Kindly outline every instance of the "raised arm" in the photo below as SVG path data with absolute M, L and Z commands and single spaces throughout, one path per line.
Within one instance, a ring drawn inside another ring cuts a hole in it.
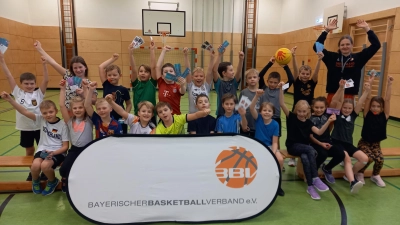
M 42 82 L 40 86 L 40 89 L 43 94 L 45 94 L 49 80 L 48 70 L 47 67 L 47 63 L 46 65 L 47 61 L 46 58 L 43 56 L 41 56 L 41 58 L 43 69 L 43 78 Z
M 211 52 L 210 56 L 210 60 L 206 74 L 206 82 L 210 85 L 212 84 L 213 78 L 213 70 L 215 58 L 215 52 Z
M 59 83 L 60 88 L 59 103 L 60 109 L 62 116 L 63 120 L 64 118 L 65 123 L 69 123 L 68 122 L 70 119 L 69 113 L 67 107 L 65 105 L 65 97 L 66 89 L 65 84 L 66 82 L 63 78 Z
M 328 34 L 331 30 L 334 30 L 338 28 L 337 25 L 338 20 L 334 19 L 326 26 L 324 31 L 321 34 L 316 41 L 322 44 L 324 44 L 324 40 L 325 41 Z M 317 51 L 315 44 L 313 45 L 313 49 L 316 53 Z M 326 49 L 322 50 L 325 51 L 326 51 Z M 325 55 L 325 52 L 324 53 Z
M 178 77 L 178 81 L 176 82 L 180 85 L 180 89 L 179 90 L 181 95 L 184 95 L 186 92 L 187 88 L 186 79 L 185 79 L 182 77 Z
M 299 71 L 296 58 L 296 54 L 297 46 L 296 46 L 292 48 L 291 51 L 292 55 L 293 69 L 293 74 L 294 80 L 297 80 L 299 73 Z
M 47 61 L 60 75 L 64 76 L 64 73 L 65 75 L 67 69 L 64 68 L 60 65 L 47 53 L 43 50 L 40 42 L 38 41 L 37 40 L 34 44 L 34 46 L 41 55 L 45 57 Z
M 321 135 L 324 133 L 329 126 L 330 123 L 336 120 L 336 114 L 332 114 L 329 118 L 327 122 L 319 129 L 315 126 L 312 127 L 312 132 L 320 136 Z
M 191 121 L 195 120 L 199 118 L 205 117 L 211 113 L 210 109 L 205 109 L 201 111 L 197 111 L 196 113 L 187 114 L 187 121 Z
M 85 109 L 87 113 L 91 118 L 94 112 L 92 104 L 92 99 L 93 93 L 97 86 L 97 82 L 93 82 L 88 85 L 86 84 L 86 80 L 84 85 L 84 81 L 82 81 L 82 87 L 83 89 L 87 89 L 87 85 L 89 87 L 89 91 L 88 89 L 84 104 Z
M 286 116 L 287 117 L 289 116 L 289 112 L 290 112 L 286 105 L 284 101 L 284 96 L 283 92 L 282 87 L 285 83 L 284 82 L 280 82 L 278 85 L 279 91 L 279 100 L 280 106 L 282 109 L 282 110 Z
M 225 50 L 221 53 L 219 50 L 222 46 L 221 44 L 218 49 L 218 54 L 219 55 L 215 57 L 215 60 L 213 64 L 213 81 L 216 82 L 219 78 L 218 67 L 222 59 L 223 53 L 224 55 Z
M 130 63 L 131 71 L 131 82 L 134 82 L 137 78 L 138 73 L 135 62 L 133 54 L 134 51 L 133 44 L 132 42 L 128 47 Z M 150 51 L 151 53 L 151 50 Z
M 287 66 L 289 65 L 284 65 L 283 68 L 285 71 L 287 75 L 289 86 L 289 88 L 284 91 L 288 91 L 290 87 L 294 82 L 294 79 L 291 71 L 289 67 Z
M 259 88 L 264 89 L 266 86 L 264 79 L 264 76 L 269 69 L 269 68 L 273 67 L 272 66 L 275 62 L 275 58 L 273 55 L 270 59 L 270 60 L 266 66 L 260 71 L 259 76 Z
M 252 116 L 254 119 L 255 121 L 258 117 L 258 113 L 259 114 L 255 108 L 256 106 L 256 104 L 259 98 L 263 95 L 264 91 L 263 89 L 258 89 L 256 92 L 256 93 L 249 107 L 250 112 Z
M 20 113 L 25 116 L 34 121 L 36 121 L 36 117 L 35 114 L 29 111 L 21 105 L 14 100 L 8 93 L 3 91 L 1 94 L 1 98 L 7 101 Z
M 129 114 L 129 113 L 124 110 L 121 106 L 116 103 L 115 102 L 113 98 L 114 98 L 112 94 L 109 94 L 105 96 L 105 98 L 107 101 L 111 106 L 115 112 L 119 115 L 125 120 L 128 118 Z
M 345 85 L 346 81 L 342 79 L 342 80 L 339 81 L 339 87 L 338 89 L 332 98 L 331 102 L 329 106 L 331 108 L 341 109 L 344 99 Z
M 156 62 L 155 55 L 155 43 L 153 39 L 154 38 L 151 38 L 150 45 L 150 64 L 151 72 L 151 76 L 153 80 L 157 80 Z
M 367 114 L 370 109 L 371 92 L 370 92 L 367 97 L 365 101 L 363 112 L 363 117 L 365 118 Z M 375 77 L 375 74 L 371 74 L 371 76 L 369 78 L 368 82 L 370 85 L 370 87 L 372 87 L 373 81 Z
M 186 46 L 183 50 L 185 64 L 185 68 L 187 68 L 191 69 L 190 64 L 190 63 L 188 55 L 189 50 Z M 186 83 L 190 83 L 192 81 L 192 77 L 190 73 L 186 78 Z
M 160 55 L 157 62 L 156 67 L 156 77 L 157 81 L 162 75 L 162 71 L 161 70 L 165 55 L 165 53 L 171 50 L 171 47 L 167 45 L 165 46 L 164 46 Z
M 365 83 L 364 86 L 364 91 L 362 95 L 359 99 L 354 109 L 355 113 L 358 114 L 361 110 L 365 101 L 366 100 L 368 95 L 369 95 L 371 91 L 371 87 L 369 83 Z
M 371 43 L 371 45 L 361 51 L 359 55 L 360 55 L 360 60 L 362 65 L 366 64 L 369 59 L 372 58 L 375 53 L 380 49 L 381 45 L 381 44 L 378 38 L 375 33 L 371 30 L 368 24 L 363 20 L 358 20 L 356 24 L 357 27 L 362 28 L 364 29 L 367 34 L 369 42 Z
M 391 76 L 388 76 L 387 81 L 387 87 L 385 97 L 385 103 L 384 112 L 386 116 L 386 119 L 388 119 L 390 115 L 390 104 L 391 94 L 392 84 L 394 80 L 395 79 Z
M 115 62 L 119 58 L 119 54 L 115 53 L 114 53 L 111 58 L 108 59 L 99 65 L 99 76 L 102 84 L 107 80 L 107 76 L 106 73 L 105 68 Z
M 239 115 L 240 113 L 241 120 L 241 124 L 242 130 L 244 130 L 245 131 L 248 126 L 248 123 L 246 117 L 246 110 L 242 107 L 241 106 L 238 110 Z
M 239 51 L 239 60 L 236 73 L 235 76 L 235 78 L 237 82 L 241 82 L 240 81 L 242 77 L 242 73 L 244 60 L 244 53 L 241 51 Z
M 312 79 L 316 84 L 318 81 L 318 74 L 320 67 L 321 61 L 324 56 L 323 52 L 318 52 L 317 54 L 318 58 L 317 62 L 312 78 Z
M 11 92 L 13 91 L 16 85 L 16 83 L 11 73 L 6 64 L 4 56 L 2 52 L 0 50 L 0 64 L 5 75 L 11 88 Z

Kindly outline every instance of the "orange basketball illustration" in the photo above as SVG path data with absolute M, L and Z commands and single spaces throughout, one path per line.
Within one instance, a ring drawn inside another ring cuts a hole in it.
M 248 185 L 253 181 L 256 176 L 257 168 L 257 161 L 251 152 L 242 147 L 238 147 L 229 147 L 233 150 L 223 150 L 218 156 L 216 160 L 216 166 L 215 171 L 218 179 L 225 185 L 232 188 L 242 188 Z
M 286 48 L 279 48 L 275 54 L 276 62 L 281 65 L 285 65 L 289 63 L 291 60 L 292 59 L 292 55 L 290 50 Z

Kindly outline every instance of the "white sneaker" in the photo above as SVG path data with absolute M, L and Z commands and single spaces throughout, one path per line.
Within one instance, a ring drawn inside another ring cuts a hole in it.
M 356 172 L 355 177 L 358 181 L 362 182 L 363 185 L 365 185 L 364 174 L 365 173 L 357 173 Z
M 290 158 L 288 162 L 288 166 L 293 167 L 297 166 L 296 165 L 296 163 L 295 159 L 291 158 Z
M 376 185 L 380 187 L 384 187 L 386 186 L 384 182 L 381 178 L 380 175 L 375 175 L 377 176 L 372 176 L 370 177 L 371 181 L 375 183 Z
M 345 174 L 343 177 L 344 180 L 349 181 L 347 177 L 346 176 Z
M 340 166 L 344 167 L 344 163 L 343 160 L 340 164 Z

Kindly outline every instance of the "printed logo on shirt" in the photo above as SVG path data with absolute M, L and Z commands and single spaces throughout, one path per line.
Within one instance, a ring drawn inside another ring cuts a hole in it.
M 33 106 L 37 106 L 37 102 L 36 99 L 32 99 L 31 103 L 32 103 Z
M 346 63 L 345 68 L 353 68 L 355 66 L 355 62 L 353 61 L 354 62 L 350 62 Z M 342 63 L 339 61 L 340 62 L 336 62 L 336 67 L 340 67 L 341 68 L 342 67 Z
M 165 90 L 163 92 L 163 96 L 166 97 L 170 97 L 170 95 L 169 91 Z
M 50 131 L 45 127 L 43 127 L 43 132 L 45 132 L 49 137 L 61 140 L 62 138 L 61 139 L 61 134 L 57 134 L 58 129 L 57 131 L 57 129 L 52 129 L 52 131 Z
M 175 88 L 173 88 L 173 93 L 177 93 L 177 89 Z
M 123 100 L 122 95 L 123 95 L 118 89 L 116 92 L 112 92 L 114 102 L 118 103 L 116 104 L 122 104 L 123 102 Z

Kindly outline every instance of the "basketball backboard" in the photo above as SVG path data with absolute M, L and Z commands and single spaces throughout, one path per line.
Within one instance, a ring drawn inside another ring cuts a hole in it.
M 326 26 L 330 23 L 329 22 L 335 19 L 337 20 L 337 24 L 338 28 L 332 31 L 332 33 L 341 33 L 342 31 L 343 23 L 345 15 L 345 10 L 346 10 L 344 1 L 343 3 L 333 6 L 329 7 L 324 9 L 323 24 L 325 26 Z
M 161 32 L 169 32 L 169 36 L 176 37 L 185 37 L 186 29 L 186 18 L 185 11 L 176 11 L 158 10 L 142 9 L 142 32 L 144 36 L 153 36 L 157 35 Z

